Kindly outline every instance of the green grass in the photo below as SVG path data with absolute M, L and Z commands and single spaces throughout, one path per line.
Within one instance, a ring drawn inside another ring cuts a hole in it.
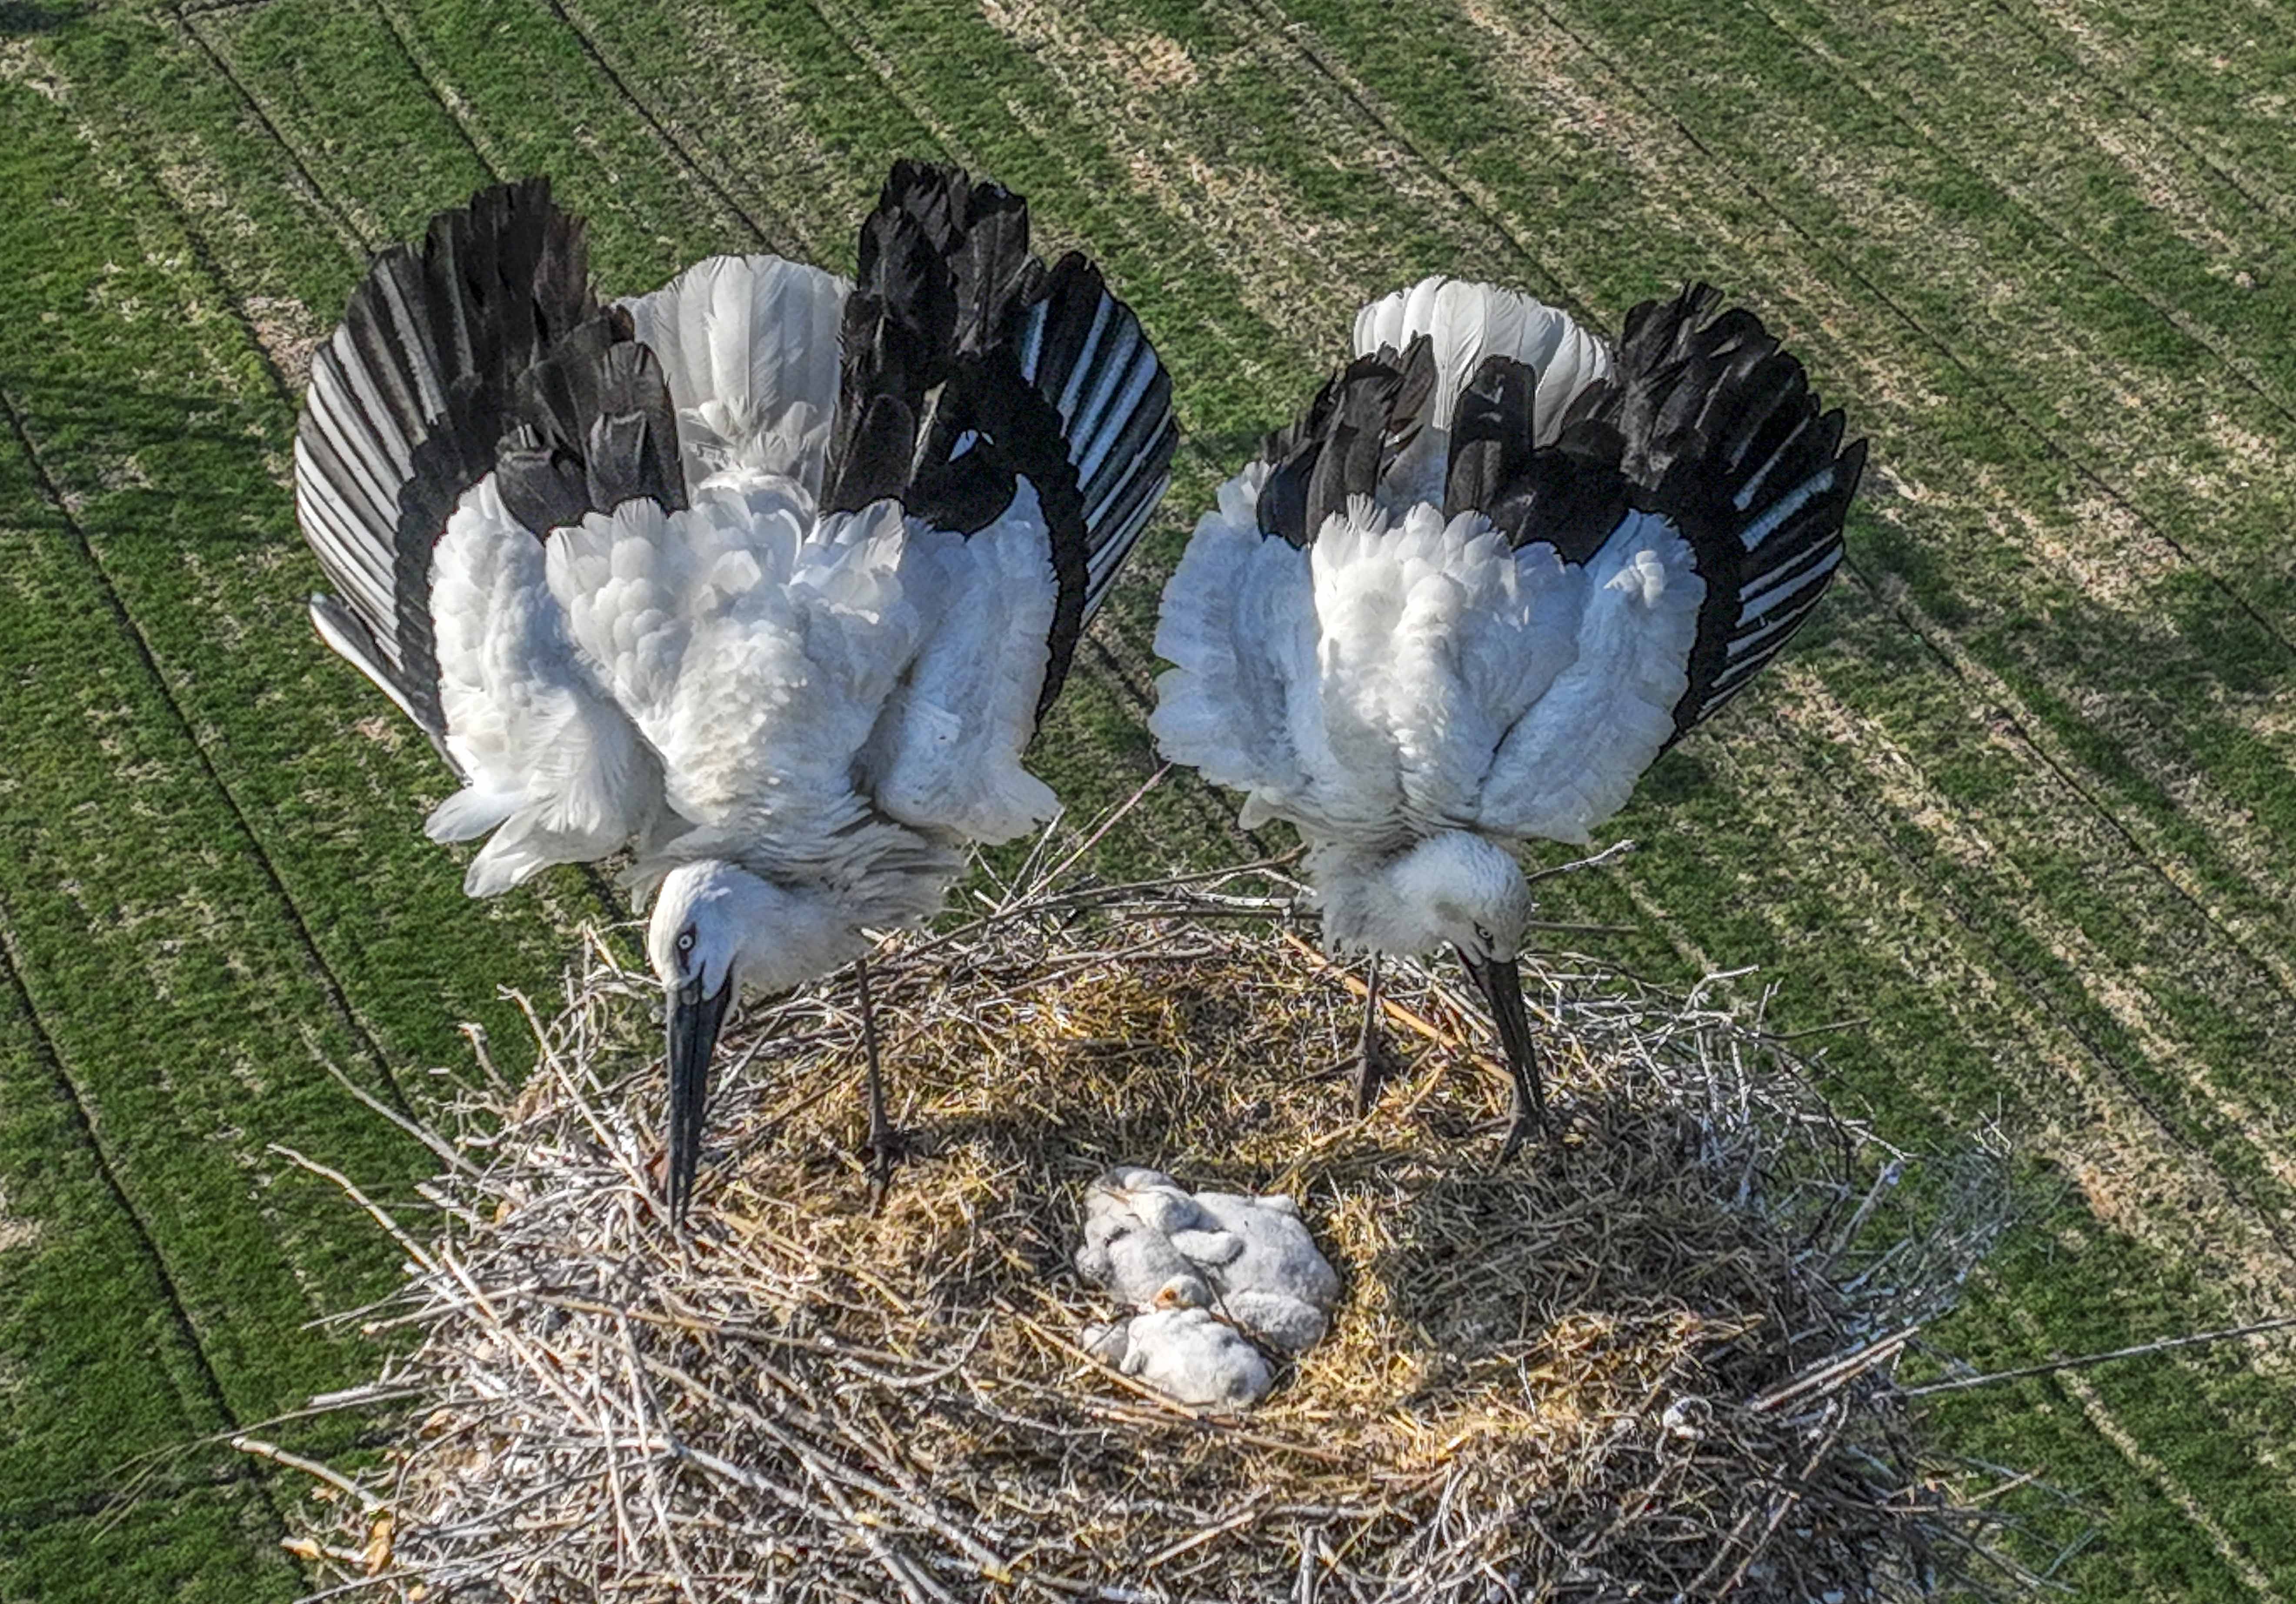
M 517 1041 L 503 985 L 546 990 L 596 892 L 572 873 L 481 908 L 416 826 L 445 780 L 422 743 L 308 635 L 299 600 L 316 580 L 282 484 L 301 361 L 376 246 L 493 177 L 546 169 L 585 213 L 607 287 L 644 289 L 706 251 L 772 249 L 849 267 L 854 218 L 895 154 L 955 155 L 1030 193 L 1046 240 L 1093 249 L 1159 338 L 1187 433 L 1173 495 L 1039 751 L 1038 768 L 1081 810 L 1122 795 L 1153 765 L 1139 734 L 1156 588 L 1213 483 L 1322 374 L 1358 300 L 1437 267 L 1510 279 L 1604 323 L 1684 277 L 1710 277 L 1762 309 L 1875 445 L 1845 582 L 1767 683 L 1659 767 L 1613 831 L 1646 846 L 1620 876 L 1559 883 L 1551 914 L 1635 925 L 1605 955 L 1668 978 L 1758 962 L 1787 1027 L 1857 1019 L 1827 1050 L 1833 1090 L 1915 1146 L 1997 1118 L 2051 1184 L 1945 1337 L 1978 1364 L 2005 1366 L 2284 1310 L 2296 1280 L 2296 571 L 2285 534 L 2296 501 L 2296 148 L 2283 94 L 2296 26 L 2262 8 L 2055 0 L 1832 9 L 1796 0 L 1456 0 L 1406 12 L 1369 0 L 927 2 L 261 0 L 254 4 L 0 6 L 0 1599 L 293 1596 L 276 1510 L 300 1492 L 186 1442 L 290 1408 L 373 1362 L 356 1336 L 308 1323 L 385 1285 L 393 1267 L 340 1200 L 271 1150 L 284 1145 L 402 1193 L 427 1163 L 327 1073 L 419 1104 L 470 1019 Z M 2068 1575 L 2082 1599 L 2244 1599 L 2296 1592 L 2296 1483 L 2286 1364 L 2243 1346 L 1954 1399 L 1933 1417 L 1953 1447 L 2046 1475 L 2082 1501 L 2025 1500 L 2035 1555 L 2101 1522 Z M 1162 787 L 1111 851 L 1132 868 L 1246 851 L 1222 802 L 1182 777 Z M 342 1448 L 339 1427 L 294 1426 L 298 1444 Z

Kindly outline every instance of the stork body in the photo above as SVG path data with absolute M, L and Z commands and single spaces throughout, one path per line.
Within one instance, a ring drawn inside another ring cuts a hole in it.
M 490 189 L 434 219 L 423 247 L 382 252 L 316 364 L 296 446 L 298 515 L 337 593 L 313 600 L 317 629 L 428 732 L 463 784 L 427 820 L 437 840 L 485 839 L 464 877 L 470 895 L 496 895 L 549 866 L 634 851 L 625 884 L 653 901 L 648 953 L 669 995 L 670 1203 L 682 1214 L 696 1174 L 709 1057 L 726 1008 L 742 991 L 778 993 L 862 957 L 874 931 L 912 925 L 937 909 L 971 843 L 1008 840 L 1054 811 L 1054 795 L 1021 761 L 1088 619 L 1164 489 L 1174 439 L 1166 376 L 1132 316 L 1078 255 L 1048 269 L 1029 251 L 1025 203 L 959 172 L 899 164 L 862 232 L 858 283 L 774 257 L 711 258 L 654 292 L 603 307 L 589 289 L 580 226 L 554 206 L 543 180 Z M 881 1098 L 873 1094 L 873 1147 L 887 1155 Z
M 1810 612 L 1840 562 L 1843 518 L 1865 459 L 1862 440 L 1842 449 L 1841 413 L 1822 413 L 1800 365 L 1742 308 L 1714 316 L 1719 297 L 1703 285 L 1630 313 L 1617 353 L 1557 309 L 1491 286 L 1432 277 L 1365 308 L 1356 320 L 1354 360 L 1218 495 L 1166 589 L 1155 649 L 1169 662 L 1150 725 L 1165 755 L 1244 794 L 1243 825 L 1287 818 L 1304 836 L 1329 947 L 1401 957 L 1455 948 L 1490 1002 L 1516 1085 L 1507 1154 L 1541 1121 L 1542 1094 L 1515 968 L 1532 901 L 1514 851 L 1531 837 L 1584 843 L 1666 747 L 1735 695 Z M 1374 1027 L 1367 1015 L 1357 1092 L 1372 1090 Z

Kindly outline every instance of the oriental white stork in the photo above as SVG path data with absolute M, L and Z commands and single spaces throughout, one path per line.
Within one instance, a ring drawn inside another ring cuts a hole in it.
M 581 224 L 554 206 L 544 179 L 488 189 L 431 221 L 424 245 L 380 253 L 315 367 L 294 454 L 299 519 L 337 594 L 313 599 L 316 629 L 428 734 L 463 784 L 427 820 L 434 840 L 486 839 L 464 877 L 470 895 L 494 896 L 545 868 L 635 850 L 624 884 L 652 902 L 648 951 L 668 994 L 668 1202 L 682 1217 L 696 1179 L 711 1052 L 737 990 L 774 994 L 863 958 L 873 930 L 909 925 L 936 910 L 969 843 L 1006 841 L 1054 811 L 1054 796 L 1020 761 L 1069 669 L 1079 635 L 1164 490 L 1175 440 L 1168 378 L 1134 317 L 1078 254 L 1048 268 L 1030 252 L 1025 202 L 955 169 L 900 163 L 861 229 L 857 283 L 770 255 L 705 259 L 652 293 L 602 305 L 590 286 Z M 873 1156 L 882 1177 L 892 1156 L 863 976 Z
M 1242 824 L 1287 818 L 1304 836 L 1328 947 L 1373 954 L 1373 982 L 1357 1063 L 1358 1108 L 1376 1091 L 1377 958 L 1456 949 L 1490 1005 L 1514 1083 L 1504 1162 L 1544 1120 L 1543 1091 L 1515 969 L 1533 903 L 1515 851 L 1529 837 L 1585 843 L 1661 752 L 1741 690 L 1816 606 L 1842 555 L 1842 522 L 1866 457 L 1863 440 L 1842 448 L 1842 415 L 1822 412 L 1800 365 L 1742 308 L 1715 315 L 1720 295 L 1703 284 L 1630 312 L 1616 354 L 1561 311 L 1501 288 L 1433 276 L 1364 308 L 1355 322 L 1355 358 L 1218 494 L 1165 591 L 1155 650 L 1169 662 L 1150 725 L 1165 755 L 1245 794 Z

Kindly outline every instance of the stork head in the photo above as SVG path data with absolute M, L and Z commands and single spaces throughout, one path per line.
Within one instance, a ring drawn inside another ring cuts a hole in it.
M 776 929 L 784 924 L 789 894 L 727 861 L 706 860 L 681 865 L 662 879 L 648 933 L 650 958 L 668 992 L 668 1069 L 671 1092 L 669 1193 L 673 1218 L 682 1217 L 697 1172 L 710 1059 L 727 1009 L 742 987 L 778 990 L 809 976 L 800 975 L 780 983 Z
M 1464 831 L 1445 831 L 1427 838 L 1391 861 L 1383 877 L 1393 905 L 1391 917 L 1413 936 L 1403 949 L 1422 953 L 1443 944 L 1452 945 L 1472 964 L 1514 959 L 1532 914 L 1532 901 L 1521 868 L 1511 852 L 1488 838 Z
M 1517 1090 L 1517 1122 L 1508 1139 L 1505 1156 L 1511 1157 L 1527 1125 L 1543 1125 L 1543 1098 L 1516 962 L 1534 909 L 1529 885 L 1514 856 L 1505 848 L 1480 835 L 1452 830 L 1431 836 L 1394 860 L 1382 877 L 1398 921 L 1418 939 L 1408 950 L 1423 952 L 1441 942 L 1453 946 L 1489 1006 Z

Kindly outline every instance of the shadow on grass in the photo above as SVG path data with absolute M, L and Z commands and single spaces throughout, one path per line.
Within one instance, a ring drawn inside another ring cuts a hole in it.
M 0 0 L 0 37 L 23 37 L 56 31 L 84 16 L 90 8 L 79 4 L 44 5 L 22 3 L 19 0 Z

